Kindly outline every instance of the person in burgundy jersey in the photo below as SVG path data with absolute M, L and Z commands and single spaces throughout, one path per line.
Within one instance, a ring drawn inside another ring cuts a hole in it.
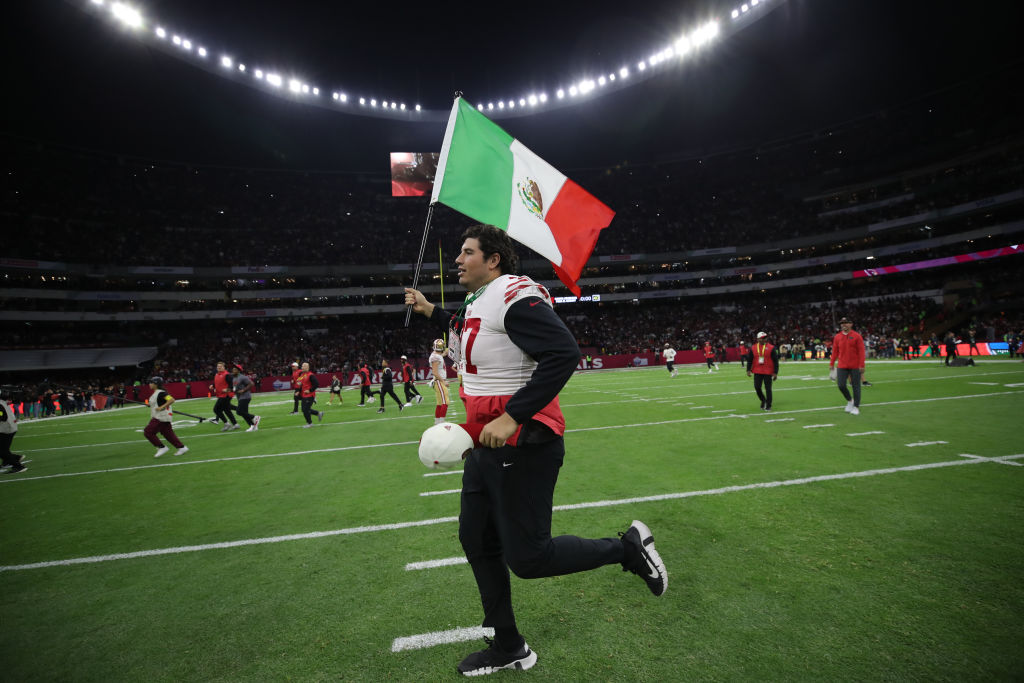
M 214 413 L 218 421 L 223 425 L 221 431 L 236 430 L 240 428 L 235 417 L 234 410 L 231 404 L 232 390 L 232 379 L 227 370 L 224 362 L 217 362 L 217 372 L 214 378 L 214 383 L 211 388 L 216 396 L 216 402 L 214 408 Z
M 402 372 L 406 402 L 405 406 L 410 406 L 414 400 L 417 404 L 423 401 L 422 396 L 415 387 L 415 370 L 408 360 L 407 356 L 401 355 L 402 367 Z
M 149 386 L 152 392 L 148 400 L 151 411 L 151 420 L 143 431 L 144 437 L 158 449 L 153 457 L 158 458 L 168 452 L 169 448 L 162 443 L 157 434 L 164 436 L 177 450 L 173 455 L 184 455 L 189 449 L 180 440 L 172 428 L 172 421 L 171 406 L 175 400 L 163 387 L 164 381 L 161 376 L 155 376 L 149 379 Z
M 837 381 L 838 389 L 847 400 L 845 411 L 858 416 L 861 397 L 861 380 L 865 367 L 865 346 L 864 341 L 860 334 L 852 330 L 852 321 L 844 316 L 840 321 L 840 332 L 833 338 L 832 355 L 830 362 L 830 377 Z M 846 385 L 848 380 L 852 385 L 852 396 Z
M 761 410 L 771 411 L 773 398 L 772 389 L 772 382 L 778 378 L 779 364 L 779 353 L 777 348 L 767 342 L 767 333 L 759 332 L 750 353 L 746 364 L 748 377 L 753 376 L 755 391 L 761 403 Z

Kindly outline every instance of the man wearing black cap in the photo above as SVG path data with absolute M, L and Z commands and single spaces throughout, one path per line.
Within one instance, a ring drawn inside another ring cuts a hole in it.
M 755 392 L 760 400 L 762 410 L 770 411 L 772 406 L 772 382 L 778 378 L 779 364 L 779 353 L 777 348 L 767 342 L 767 332 L 757 332 L 756 341 L 752 348 L 747 361 L 747 377 L 753 376 Z
M 861 397 L 861 380 L 865 366 L 865 346 L 864 341 L 860 334 L 852 330 L 852 321 L 844 316 L 840 321 L 840 332 L 834 336 L 830 364 L 830 377 L 836 381 L 840 392 L 847 400 L 845 411 L 854 415 L 859 415 L 859 408 Z M 852 385 L 852 396 L 846 385 L 848 380 Z
M 168 452 L 169 448 L 163 445 L 157 434 L 161 434 L 177 449 L 174 455 L 182 455 L 190 449 L 179 440 L 172 427 L 172 417 L 170 409 L 175 400 L 170 394 L 163 389 L 163 377 L 155 376 L 149 379 L 149 386 L 152 392 L 148 400 L 151 411 L 151 420 L 143 431 L 144 435 L 158 449 L 153 457 L 158 458 Z
M 249 376 L 244 374 L 244 370 L 242 365 L 235 363 L 232 368 L 233 382 L 233 389 L 238 406 L 237 410 L 237 414 L 244 419 L 248 426 L 246 432 L 252 432 L 257 431 L 260 417 L 251 414 L 248 409 L 252 396 L 252 392 L 254 384 Z

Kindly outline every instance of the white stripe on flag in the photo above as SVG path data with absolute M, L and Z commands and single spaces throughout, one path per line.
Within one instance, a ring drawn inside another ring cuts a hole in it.
M 448 157 L 457 117 L 459 102 L 460 98 L 456 98 L 453 104 L 443 140 L 442 147 L 439 157 L 434 180 L 430 204 L 435 204 L 438 200 L 439 194 L 441 190 Z
M 527 246 L 557 265 L 562 264 L 562 256 L 549 227 L 543 219 L 565 182 L 566 177 L 515 139 L 510 146 L 513 159 L 512 193 L 508 229 L 509 236 Z M 534 210 L 540 210 L 539 216 Z

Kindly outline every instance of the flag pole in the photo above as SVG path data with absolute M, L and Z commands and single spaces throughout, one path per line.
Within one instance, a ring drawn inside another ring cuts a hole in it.
M 433 202 L 429 206 L 418 256 L 416 263 L 412 285 L 412 290 L 417 288 L 422 266 L 429 229 L 431 224 L 434 207 Z M 412 305 L 407 306 L 404 326 L 408 327 L 410 322 L 412 311 Z

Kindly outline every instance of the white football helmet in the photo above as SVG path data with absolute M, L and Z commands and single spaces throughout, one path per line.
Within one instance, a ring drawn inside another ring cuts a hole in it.
M 446 346 L 444 340 L 439 338 L 433 341 L 433 350 L 438 353 L 444 353 Z

